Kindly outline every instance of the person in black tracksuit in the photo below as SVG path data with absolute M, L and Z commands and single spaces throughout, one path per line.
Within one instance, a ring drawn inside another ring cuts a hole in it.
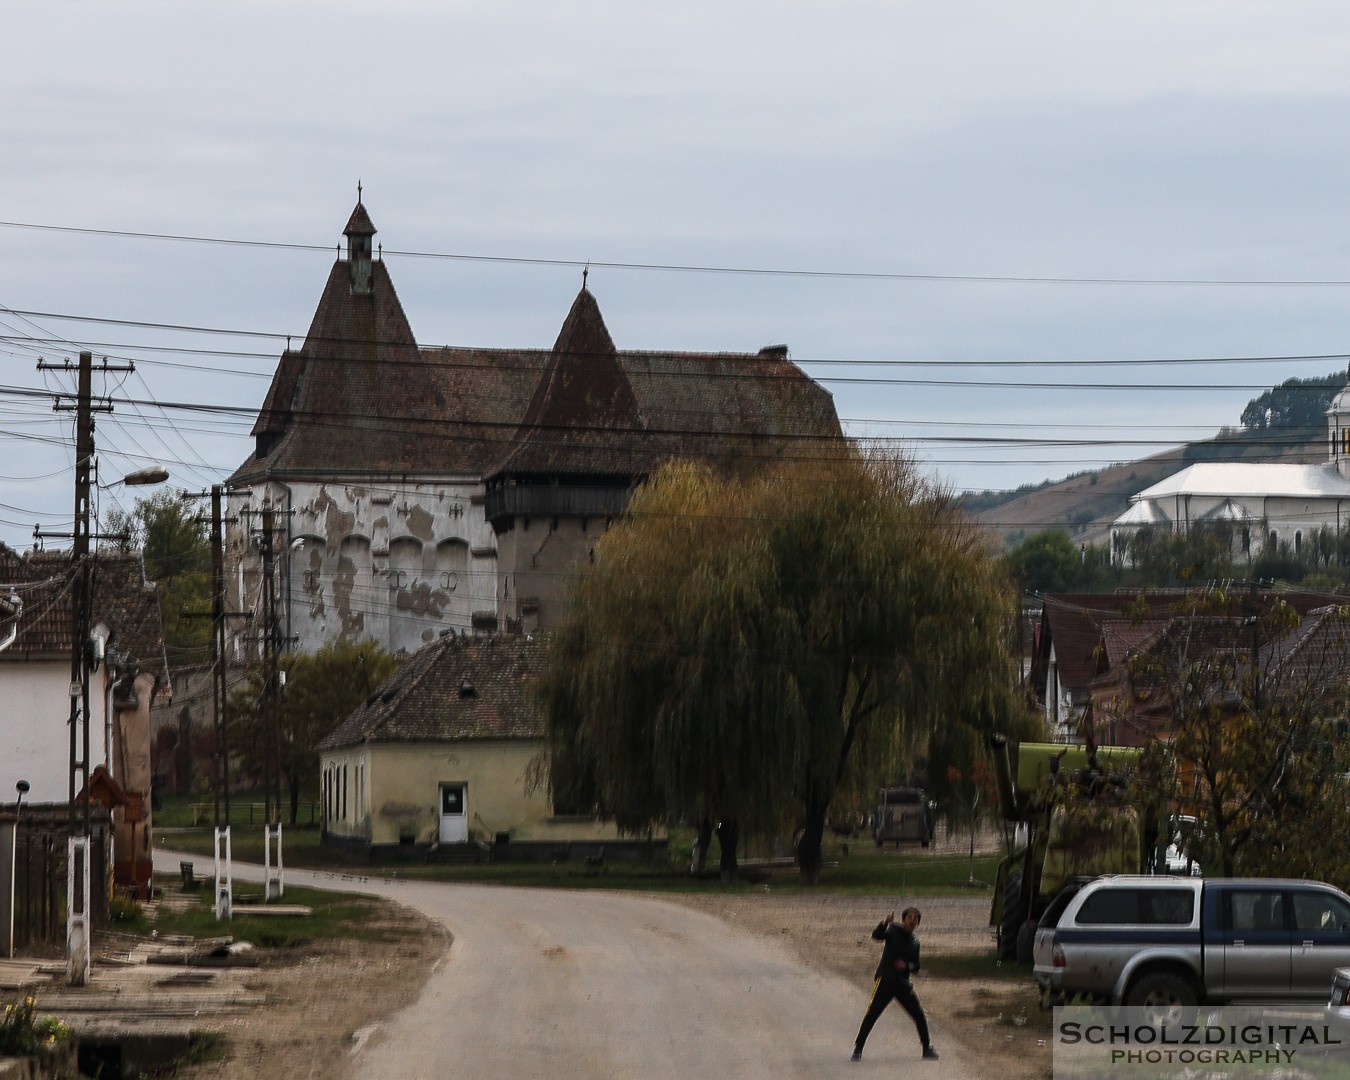
M 892 1000 L 897 1000 L 914 1021 L 923 1049 L 922 1056 L 926 1059 L 938 1059 L 938 1053 L 932 1045 L 925 1015 L 911 984 L 911 975 L 920 969 L 919 943 L 913 934 L 922 918 L 917 908 L 909 907 L 902 912 L 900 924 L 894 923 L 894 913 L 889 914 L 872 932 L 872 938 L 883 942 L 883 953 L 876 972 L 872 996 L 857 1035 L 851 1060 L 860 1061 L 863 1047 L 878 1018 Z

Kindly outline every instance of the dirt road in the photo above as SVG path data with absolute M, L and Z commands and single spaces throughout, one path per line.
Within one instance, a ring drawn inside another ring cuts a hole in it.
M 862 1077 L 912 1067 L 941 1080 L 986 1074 L 991 1059 L 983 1048 L 970 1048 L 971 1023 L 945 1004 L 951 991 L 920 981 L 942 1061 L 920 1063 L 913 1027 L 897 1008 L 877 1026 L 860 1066 L 847 1061 L 875 951 L 863 927 L 876 903 L 845 898 L 827 914 L 850 939 L 845 963 L 816 964 L 793 927 L 803 914 L 769 901 L 711 915 L 694 900 L 675 902 L 630 894 L 435 884 L 288 871 L 287 882 L 385 896 L 417 910 L 447 929 L 454 941 L 413 1004 L 359 1035 L 360 1047 L 347 1063 L 349 1076 L 403 1078 L 466 1075 L 613 1077 L 819 1077 L 841 1072 Z M 944 919 L 954 928 L 971 922 L 964 914 L 934 910 L 929 918 L 935 935 L 944 933 Z M 236 866 L 236 877 L 247 881 L 249 869 Z

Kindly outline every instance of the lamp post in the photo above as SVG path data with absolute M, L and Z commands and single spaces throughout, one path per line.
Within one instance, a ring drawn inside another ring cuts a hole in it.
M 16 818 L 21 815 L 21 807 L 24 796 L 30 791 L 30 785 L 28 781 L 21 779 L 16 784 L 16 788 L 17 796 L 15 810 Z

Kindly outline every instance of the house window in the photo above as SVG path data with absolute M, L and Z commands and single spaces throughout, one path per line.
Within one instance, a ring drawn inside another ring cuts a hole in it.
M 1269 548 L 1273 553 L 1278 547 L 1278 536 L 1277 531 L 1271 530 L 1269 537 Z
M 1250 528 L 1244 527 L 1242 531 L 1242 550 L 1245 555 L 1250 555 L 1251 541 Z
M 1301 531 L 1296 531 L 1294 539 L 1294 551 L 1296 555 L 1301 554 L 1301 548 L 1303 535 Z

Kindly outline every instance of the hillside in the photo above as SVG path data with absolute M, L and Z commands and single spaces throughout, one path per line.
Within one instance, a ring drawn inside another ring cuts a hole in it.
M 1248 431 L 1227 432 L 1211 440 L 1188 444 L 1146 458 L 1087 472 L 1019 494 L 1010 492 L 1008 500 L 989 505 L 1000 493 L 988 492 L 966 496 L 975 519 L 994 531 L 1003 546 L 1014 545 L 1027 535 L 1053 528 L 1065 528 L 1076 542 L 1102 544 L 1109 541 L 1109 524 L 1127 508 L 1129 497 L 1196 461 L 1236 461 L 1243 460 L 1306 463 L 1323 460 L 1327 452 L 1321 430 L 1302 430 L 1261 436 Z

